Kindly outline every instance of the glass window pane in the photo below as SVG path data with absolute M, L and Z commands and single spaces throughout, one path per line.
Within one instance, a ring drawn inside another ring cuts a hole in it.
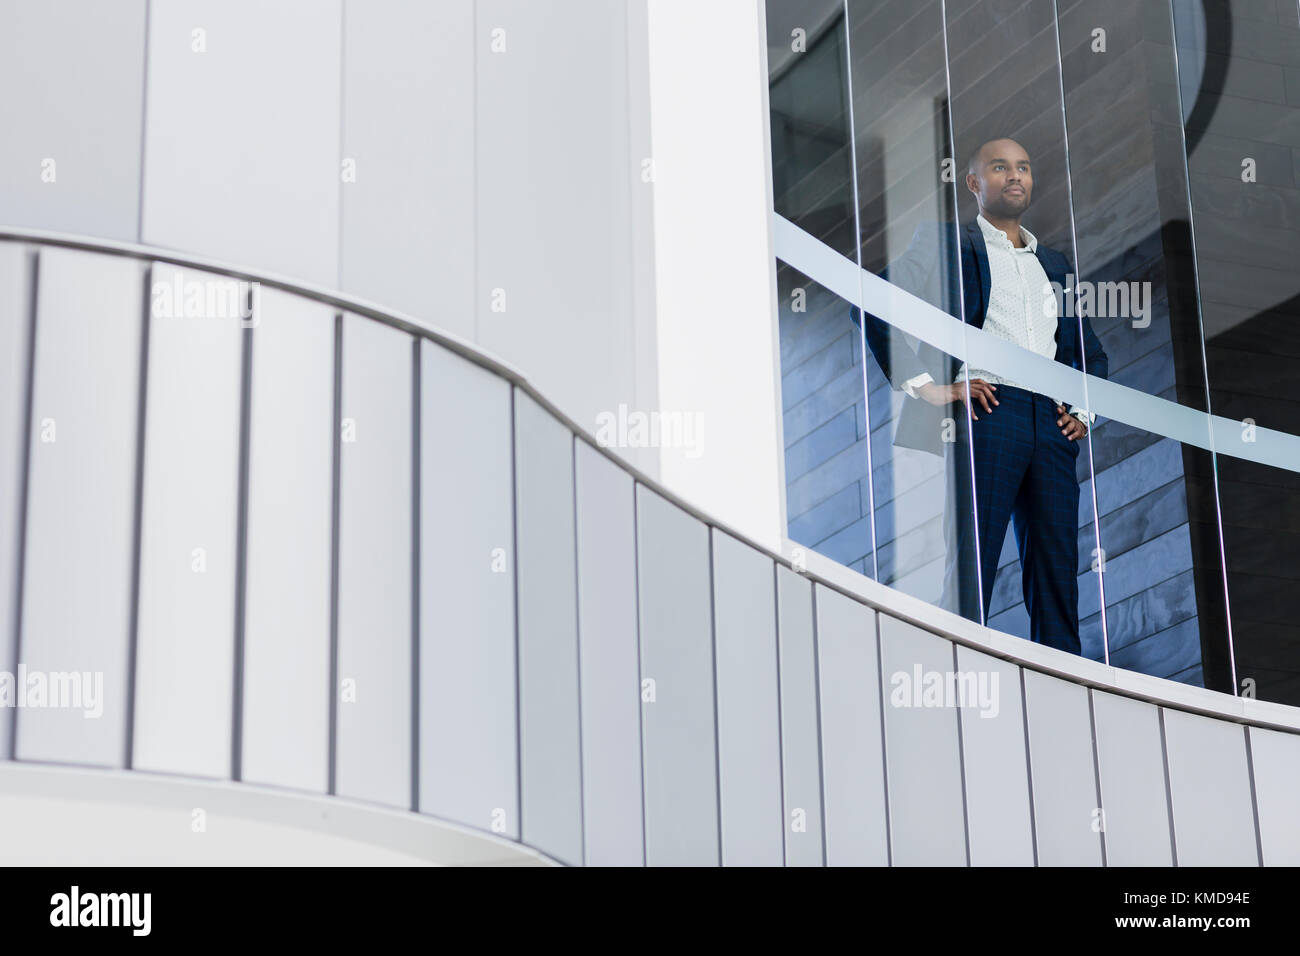
M 860 332 L 850 319 L 850 303 L 780 260 L 777 273 L 788 538 L 869 576 L 874 576 L 873 539 L 867 493 L 868 451 Z M 767 5 L 774 196 L 775 211 L 826 245 L 834 255 L 853 258 L 856 240 L 844 26 L 841 3 L 828 3 L 816 8 L 774 0 Z
M 977 280 L 966 282 L 982 299 L 967 321 L 980 326 L 982 334 L 1010 340 L 1021 350 L 998 365 L 979 365 L 974 376 L 995 382 L 1009 400 L 1000 432 L 991 431 L 983 451 L 975 439 L 976 487 L 990 502 L 986 521 L 996 524 L 981 535 L 983 549 L 998 552 L 983 559 L 997 569 L 986 622 L 1001 631 L 1104 659 L 1104 642 L 1080 638 L 1081 608 L 1100 604 L 1100 580 L 1077 555 L 1092 548 L 1091 455 L 1087 436 L 1063 434 L 1071 419 L 1056 406 L 1086 408 L 1086 385 L 1081 369 L 1105 376 L 1105 353 L 1088 319 L 1076 307 L 1077 274 L 1068 141 L 1063 114 L 1054 3 L 1011 5 L 991 0 L 964 0 L 944 4 L 959 222 L 971 231 L 973 254 L 963 268 L 980 270 Z M 1021 284 L 1051 285 L 1052 293 L 1041 316 L 1030 320 Z M 1047 379 L 1036 378 L 1027 351 L 1054 361 Z M 1033 251 L 1032 257 L 1011 247 L 1021 243 Z

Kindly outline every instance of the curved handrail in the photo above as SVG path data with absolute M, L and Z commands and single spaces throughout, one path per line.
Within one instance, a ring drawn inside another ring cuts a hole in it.
M 476 345 L 421 319 L 355 296 L 255 268 L 146 245 L 34 229 L 0 226 L 0 240 L 63 248 L 169 264 L 258 283 L 348 312 L 435 342 L 514 384 L 587 444 L 640 483 L 705 524 L 735 538 L 776 563 L 849 598 L 974 650 L 1079 684 L 1181 710 L 1257 726 L 1300 733 L 1300 708 L 1225 694 L 1117 668 L 1047 648 L 989 628 L 865 577 L 814 552 L 796 559 L 774 552 L 748 535 L 708 515 L 594 439 L 592 434 L 539 392 L 520 370 Z
M 772 213 L 776 256 L 846 301 L 954 357 L 991 371 L 1014 368 L 1017 380 L 1030 390 L 1061 397 L 1104 417 L 1208 451 L 1300 473 L 1300 436 L 1256 426 L 1252 430 L 1253 442 L 1241 441 L 1242 423 L 1197 410 L 1111 381 L 1086 374 L 969 325 L 863 268 L 779 214 Z

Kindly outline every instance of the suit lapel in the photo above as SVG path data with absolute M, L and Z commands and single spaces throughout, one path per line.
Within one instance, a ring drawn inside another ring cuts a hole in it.
M 967 242 L 976 265 L 975 271 L 978 281 L 979 307 L 968 320 L 979 329 L 983 327 L 988 307 L 991 284 L 991 276 L 985 240 L 977 222 L 971 221 L 966 227 Z
M 987 312 L 991 287 L 991 276 L 985 239 L 977 221 L 971 221 L 965 228 L 965 241 L 975 262 L 974 272 L 978 279 L 978 289 L 967 288 L 968 300 L 975 297 L 969 293 L 975 292 L 979 298 L 979 309 L 968 317 L 970 324 L 982 329 Z M 1072 365 L 1076 329 L 1061 308 L 1055 338 L 1057 346 L 1056 360 Z M 1035 253 L 1049 280 L 1065 289 L 1068 277 L 1060 267 L 1059 257 L 1050 254 L 1051 250 L 1040 242 Z
M 1066 274 L 1059 268 L 1057 257 L 1047 255 L 1049 251 L 1040 241 L 1035 253 L 1048 279 L 1062 289 L 1063 293 L 1058 302 L 1059 312 L 1055 340 L 1057 344 L 1056 359 L 1071 365 L 1074 348 L 1075 328 L 1066 315 L 1065 304 L 1068 298 L 1072 298 L 1073 292 L 1065 292 L 1068 286 Z

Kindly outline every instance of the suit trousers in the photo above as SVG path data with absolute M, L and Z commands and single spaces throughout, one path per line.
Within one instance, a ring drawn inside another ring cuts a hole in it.
M 944 447 L 948 492 L 945 525 L 947 544 L 944 593 L 944 606 L 978 623 L 986 623 L 999 561 L 1009 522 L 1013 522 L 1022 568 L 1022 586 L 1033 641 L 1076 654 L 1080 652 L 1078 612 L 1078 513 L 1080 488 L 1075 472 L 1081 444 L 1062 435 L 1055 404 L 1050 398 L 1015 386 L 997 385 L 995 394 L 999 403 L 988 412 L 976 401 L 977 420 L 972 422 L 964 402 L 948 408 L 956 422 L 955 439 Z

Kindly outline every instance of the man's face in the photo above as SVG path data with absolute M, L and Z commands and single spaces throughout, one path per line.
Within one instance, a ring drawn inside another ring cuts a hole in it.
M 967 175 L 967 186 L 976 195 L 983 210 L 1000 217 L 1016 218 L 1023 214 L 1030 204 L 1033 182 L 1030 160 L 1024 149 L 1013 140 L 992 141 L 983 147 L 972 172 Z

